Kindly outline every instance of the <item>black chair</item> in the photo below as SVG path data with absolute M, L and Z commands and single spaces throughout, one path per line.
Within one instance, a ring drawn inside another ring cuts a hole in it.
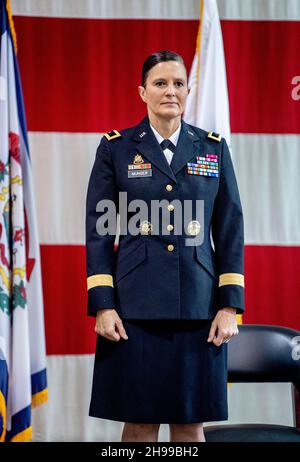
M 259 382 L 289 382 L 293 384 L 294 427 L 277 425 L 252 424 L 224 425 L 218 425 L 208 426 L 204 429 L 206 441 L 213 442 L 300 442 L 300 332 L 289 328 L 269 325 L 239 325 L 239 335 L 232 338 L 228 344 L 228 381 L 232 383 Z

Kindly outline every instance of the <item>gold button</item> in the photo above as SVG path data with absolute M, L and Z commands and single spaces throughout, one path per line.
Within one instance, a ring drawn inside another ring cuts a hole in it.
M 168 211 L 173 211 L 174 209 L 174 205 L 170 204 L 169 204 L 167 208 L 168 208 Z
M 174 247 L 171 243 L 170 246 L 169 244 L 167 248 L 168 250 L 168 251 L 172 252 L 174 249 Z
M 166 190 L 168 191 L 172 191 L 173 187 L 171 184 L 167 184 L 166 186 Z
M 168 224 L 167 226 L 167 230 L 170 231 L 172 231 L 174 227 L 173 226 L 172 224 Z

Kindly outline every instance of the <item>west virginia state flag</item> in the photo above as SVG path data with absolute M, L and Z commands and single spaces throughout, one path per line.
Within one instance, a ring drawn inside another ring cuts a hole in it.
M 22 92 L 16 53 L 16 38 L 11 15 L 9 1 L 0 0 L 0 30 L 1 34 L 0 55 L 0 441 L 27 441 L 32 438 L 31 415 L 31 407 L 47 401 L 47 389 L 43 305 L 39 248 L 33 196 L 31 167 Z

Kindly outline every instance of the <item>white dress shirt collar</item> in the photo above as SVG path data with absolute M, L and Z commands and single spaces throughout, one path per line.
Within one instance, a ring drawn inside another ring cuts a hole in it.
M 168 139 L 176 146 L 177 144 L 180 133 L 181 127 L 181 121 L 179 125 L 179 126 L 176 130 Z M 150 123 L 151 130 L 152 129 L 157 140 L 159 144 L 164 140 L 164 139 Z

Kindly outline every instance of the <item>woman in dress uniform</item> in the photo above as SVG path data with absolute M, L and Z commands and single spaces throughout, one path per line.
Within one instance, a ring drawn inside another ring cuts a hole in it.
M 243 218 L 238 189 L 227 143 L 220 135 L 186 124 L 182 118 L 188 93 L 186 68 L 181 57 L 174 52 L 162 51 L 149 56 L 144 63 L 139 94 L 147 108 L 147 115 L 136 127 L 108 132 L 101 139 L 90 178 L 87 195 L 86 228 L 88 314 L 96 318 L 97 341 L 89 416 L 124 422 L 122 441 L 157 441 L 160 423 L 169 423 L 171 441 L 204 441 L 203 422 L 227 420 L 227 343 L 238 331 L 236 316 L 244 311 L 243 292 Z M 114 247 L 117 226 L 116 213 L 120 216 L 119 245 Z

